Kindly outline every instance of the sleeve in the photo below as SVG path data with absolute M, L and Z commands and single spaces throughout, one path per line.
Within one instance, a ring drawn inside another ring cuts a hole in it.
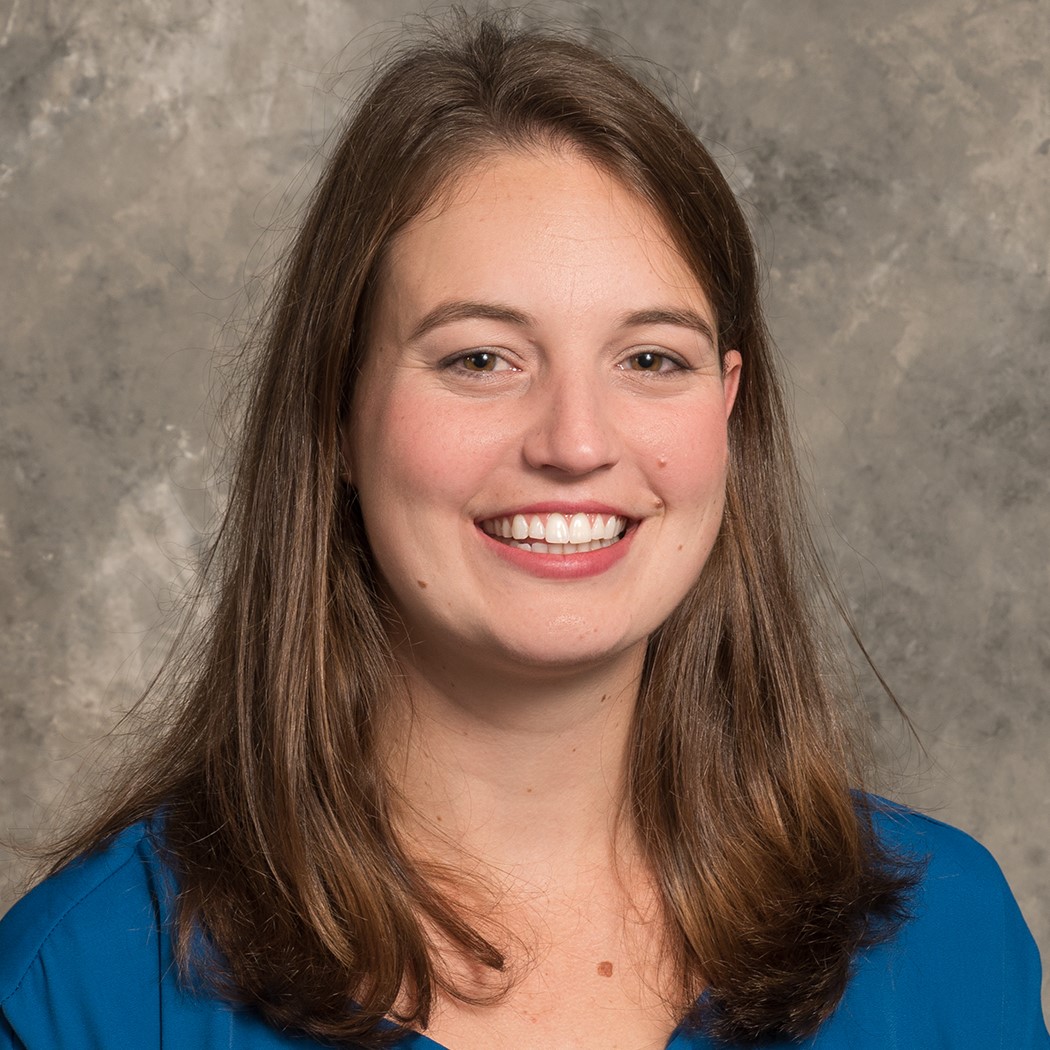
M 0 1050 L 99 1050 L 116 1047 L 160 1046 L 160 998 L 162 949 L 156 906 L 149 883 L 133 850 L 112 850 L 71 867 L 39 885 L 5 917 L 0 930 Z
M 893 965 L 896 989 L 912 1027 L 921 1031 L 924 1037 L 910 1045 L 958 1050 L 1050 1050 L 1050 1041 L 1042 1014 L 1040 961 L 1036 945 L 1000 867 L 986 849 L 963 832 L 922 816 L 917 846 L 928 856 L 926 872 L 914 903 L 914 917 L 901 931 L 901 944 Z
M 999 1016 L 999 1045 L 1003 1048 L 1050 1050 L 1050 1040 L 1043 1016 L 1041 1000 L 1041 967 L 1038 949 L 1012 893 L 997 864 L 989 857 L 998 891 L 997 907 L 991 908 L 989 916 L 996 925 L 990 939 L 996 950 L 990 952 L 985 970 L 986 974 L 989 1011 Z M 965 930 L 960 930 L 960 935 L 965 939 Z
M 171 933 L 178 888 L 173 873 L 156 846 L 157 836 L 146 822 L 128 829 L 103 848 L 79 859 L 35 888 L 0 921 L 0 1050 L 236 1050 L 287 1050 L 316 1046 L 313 1042 L 271 1027 L 255 1010 L 242 1009 L 183 983 L 175 960 Z
M 0 1050 L 27 1050 L 25 1045 L 17 1036 L 4 1016 L 0 1012 Z
M 1016 948 L 1008 950 L 1008 957 L 1019 959 L 1016 978 L 1007 971 L 1003 984 L 1008 989 L 1018 988 L 1016 1002 L 1012 1002 L 1008 992 L 1003 1013 L 1016 1018 L 1014 1045 L 1050 1048 L 1050 1038 L 1042 1010 L 1041 997 L 1042 976 L 1038 949 L 1011 895 L 1010 902 L 1016 918 L 1015 935 L 1018 942 Z

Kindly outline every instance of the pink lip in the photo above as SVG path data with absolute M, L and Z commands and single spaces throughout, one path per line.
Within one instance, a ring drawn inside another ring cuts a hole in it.
M 546 501 L 506 510 L 501 510 L 478 517 L 475 521 L 484 521 L 513 516 L 517 514 L 527 515 L 532 514 L 559 513 L 567 515 L 578 513 L 593 515 L 616 516 L 631 521 L 636 520 L 623 510 L 608 505 L 590 501 Z
M 498 540 L 478 528 L 477 533 L 489 549 L 509 563 L 535 577 L 553 580 L 575 580 L 600 575 L 613 567 L 628 553 L 637 527 L 637 522 L 630 522 L 622 539 L 610 546 L 596 550 L 574 554 L 548 554 L 526 551 Z M 563 513 L 563 507 L 584 513 L 623 515 L 613 510 L 589 504 L 543 504 L 517 510 L 510 513 Z

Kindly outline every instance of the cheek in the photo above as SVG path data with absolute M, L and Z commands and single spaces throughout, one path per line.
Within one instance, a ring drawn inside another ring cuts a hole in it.
M 654 465 L 655 481 L 667 501 L 681 504 L 721 502 L 724 492 L 728 463 L 727 429 L 723 417 L 712 412 L 677 421 L 679 425 L 665 430 L 649 452 Z
M 384 518 L 395 508 L 409 516 L 415 507 L 460 504 L 469 497 L 491 466 L 498 435 L 493 426 L 484 424 L 483 413 L 453 411 L 438 398 L 393 391 L 381 402 L 373 401 L 359 421 L 354 442 L 355 475 L 362 504 L 377 502 L 379 507 L 366 507 L 366 516 L 378 520 L 377 509 Z

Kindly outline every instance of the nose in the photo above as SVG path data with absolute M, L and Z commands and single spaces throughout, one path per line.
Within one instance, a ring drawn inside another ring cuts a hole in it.
M 553 469 L 570 476 L 582 476 L 611 466 L 619 459 L 621 452 L 621 436 L 610 400 L 610 392 L 599 382 L 590 382 L 579 377 L 553 376 L 532 393 L 535 398 L 535 416 L 526 434 L 523 451 L 526 462 L 535 469 Z

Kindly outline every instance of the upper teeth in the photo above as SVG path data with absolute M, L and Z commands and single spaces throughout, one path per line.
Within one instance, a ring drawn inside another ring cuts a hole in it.
M 485 520 L 480 524 L 484 531 L 494 536 L 521 541 L 528 540 L 544 541 L 551 544 L 585 544 L 600 540 L 612 540 L 626 528 L 626 518 L 615 516 L 589 515 L 579 512 L 568 517 L 557 512 L 543 515 L 536 514 L 527 516 L 522 514 Z

